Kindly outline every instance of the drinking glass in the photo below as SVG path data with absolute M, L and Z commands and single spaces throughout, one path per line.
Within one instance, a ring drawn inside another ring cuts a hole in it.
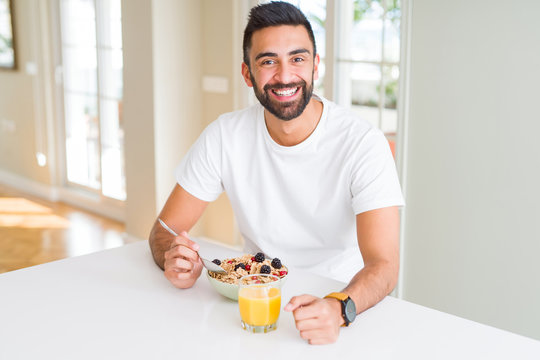
M 253 333 L 266 333 L 277 329 L 277 321 L 279 317 L 281 304 L 281 283 L 279 277 L 267 274 L 257 274 L 255 275 L 249 275 L 242 277 L 239 281 L 239 287 L 238 300 L 242 327 L 246 330 Z

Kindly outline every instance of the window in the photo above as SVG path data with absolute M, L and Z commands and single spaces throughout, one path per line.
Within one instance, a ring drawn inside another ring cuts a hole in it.
M 304 12 L 312 24 L 321 61 L 319 80 L 316 84 L 316 92 L 331 99 L 341 105 L 350 107 L 362 117 L 381 129 L 393 144 L 397 127 L 397 106 L 399 77 L 401 0 L 287 0 Z
M 123 68 L 121 22 L 121 0 L 60 0 L 64 98 L 66 177 L 68 184 L 79 186 L 98 193 L 106 197 L 121 200 L 126 199 L 122 124 Z
M 0 0 L 0 68 L 14 69 L 16 64 L 15 55 L 14 42 L 12 18 L 12 4 L 10 0 Z
M 339 40 L 336 59 L 336 81 L 341 85 L 336 88 L 335 100 L 342 105 L 349 105 L 364 118 L 380 128 L 386 135 L 394 135 L 397 128 L 397 88 L 399 77 L 400 33 L 400 5 L 398 0 L 359 0 L 350 2 L 344 1 L 338 3 L 340 7 L 336 9 L 339 18 L 337 31 Z

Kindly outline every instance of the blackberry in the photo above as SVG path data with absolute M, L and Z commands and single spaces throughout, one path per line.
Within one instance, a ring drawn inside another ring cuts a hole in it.
M 261 265 L 260 272 L 262 274 L 270 274 L 271 272 L 271 267 L 267 265 L 263 265 L 262 267 Z
M 272 267 L 276 269 L 280 269 L 282 266 L 282 264 L 279 258 L 274 258 L 271 263 Z
M 215 259 L 211 262 L 214 263 L 219 266 L 220 264 L 221 266 L 221 261 L 219 259 Z
M 241 268 L 245 270 L 246 270 L 246 265 L 243 263 L 238 263 L 240 264 L 236 264 L 234 268 L 235 272 L 238 268 Z
M 263 253 L 259 252 L 260 253 L 257 253 L 254 257 L 255 262 L 261 263 L 262 262 L 265 260 L 265 257 Z

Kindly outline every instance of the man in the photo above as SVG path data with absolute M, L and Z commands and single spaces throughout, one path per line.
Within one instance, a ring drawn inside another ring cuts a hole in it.
M 252 8 L 244 34 L 242 74 L 247 85 L 252 87 L 260 103 L 247 109 L 223 115 L 206 128 L 177 169 L 176 176 L 178 182 L 159 216 L 174 229 L 183 232 L 174 239 L 156 222 L 149 238 L 155 262 L 165 271 L 165 276 L 178 288 L 190 288 L 202 273 L 202 263 L 197 254 L 198 244 L 189 239 L 187 233 L 200 217 L 208 202 L 215 200 L 224 190 L 228 193 L 248 252 L 262 251 L 269 257 L 280 257 L 288 266 L 306 269 L 350 283 L 342 291 L 323 298 L 307 295 L 294 296 L 283 310 L 293 313 L 300 335 L 311 344 L 322 344 L 336 341 L 341 326 L 352 322 L 356 314 L 368 309 L 387 295 L 396 285 L 399 265 L 398 208 L 403 202 L 389 146 L 381 132 L 348 111 L 320 97 L 312 96 L 314 80 L 318 77 L 319 58 L 310 24 L 297 8 L 287 3 L 273 2 Z

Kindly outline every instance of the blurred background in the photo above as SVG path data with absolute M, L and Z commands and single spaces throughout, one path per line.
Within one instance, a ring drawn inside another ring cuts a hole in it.
M 407 205 L 402 211 L 400 282 L 393 296 L 540 340 L 540 226 L 540 150 L 537 139 L 540 132 L 539 88 L 540 80 L 540 1 L 528 0 L 510 5 L 503 0 L 290 0 L 305 12 L 312 24 L 322 62 L 315 92 L 357 112 L 384 132 L 393 151 Z M 257 1 L 245 0 L 0 0 L 0 273 L 147 239 L 154 220 L 174 186 L 174 169 L 205 126 L 222 114 L 256 102 L 240 75 L 242 34 L 248 11 Z M 225 193 L 207 211 L 191 233 L 236 247 L 243 243 Z

